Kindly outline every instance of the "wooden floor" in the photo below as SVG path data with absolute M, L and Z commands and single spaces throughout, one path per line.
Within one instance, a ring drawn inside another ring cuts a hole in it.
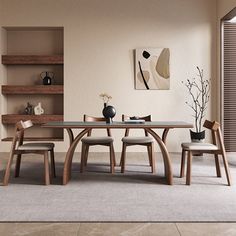
M 131 235 L 138 236 L 181 236 L 236 236 L 236 223 L 0 223 L 0 235 L 9 236 L 9 235 L 20 236 L 65 236 L 129 236 Z

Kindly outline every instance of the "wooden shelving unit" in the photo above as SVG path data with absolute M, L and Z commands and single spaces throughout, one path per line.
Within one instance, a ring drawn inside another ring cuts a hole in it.
M 4 83 L 1 87 L 1 92 L 4 97 L 3 101 L 5 112 L 2 116 L 2 141 L 11 141 L 14 134 L 14 124 L 21 120 L 32 120 L 34 127 L 28 131 L 25 139 L 31 141 L 63 141 L 63 130 L 41 128 L 40 125 L 48 122 L 57 121 L 63 121 L 63 117 L 64 111 L 63 104 L 64 88 L 63 90 L 64 78 L 64 67 L 63 28 L 61 27 L 4 27 L 3 32 L 6 44 L 2 45 L 6 49 L 7 55 L 2 55 L 1 57 L 4 67 L 6 78 L 3 79 Z M 28 102 L 34 106 L 41 102 L 44 110 L 48 114 L 38 115 L 26 115 L 22 114 Z M 42 85 L 42 80 L 40 76 L 42 72 L 53 72 L 52 85 Z M 40 37 L 40 45 L 38 42 Z
M 50 85 L 46 86 L 44 85 L 26 86 L 8 85 L 2 85 L 2 93 L 3 95 L 7 95 L 26 94 L 63 94 L 63 85 Z
M 25 120 L 30 120 L 34 123 L 32 124 L 42 124 L 53 121 L 63 121 L 63 115 L 28 115 L 10 114 L 5 114 L 7 115 L 2 115 L 2 124 L 14 124 L 20 120 L 27 121 Z
M 63 65 L 63 55 L 2 55 L 2 64 L 7 65 Z

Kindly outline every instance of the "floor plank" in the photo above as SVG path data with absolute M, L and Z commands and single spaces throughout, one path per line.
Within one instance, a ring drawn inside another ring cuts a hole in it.
M 236 223 L 176 223 L 177 227 L 182 236 L 235 236 L 236 234 Z

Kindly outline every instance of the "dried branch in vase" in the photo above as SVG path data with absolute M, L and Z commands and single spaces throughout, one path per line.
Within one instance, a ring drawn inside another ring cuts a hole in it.
M 189 93 L 192 101 L 190 102 L 187 101 L 186 104 L 193 110 L 193 114 L 195 125 L 196 132 L 201 132 L 203 121 L 203 119 L 206 113 L 207 107 L 210 97 L 210 80 L 204 79 L 203 70 L 201 70 L 198 66 L 197 69 L 198 71 L 197 78 L 193 78 L 192 80 L 188 79 L 185 83 L 182 81 L 185 85 L 188 90 Z

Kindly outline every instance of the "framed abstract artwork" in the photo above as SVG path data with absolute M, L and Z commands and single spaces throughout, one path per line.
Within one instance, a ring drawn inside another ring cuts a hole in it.
M 169 48 L 140 48 L 135 50 L 135 89 L 142 90 L 170 90 L 170 73 L 169 68 L 170 52 Z

